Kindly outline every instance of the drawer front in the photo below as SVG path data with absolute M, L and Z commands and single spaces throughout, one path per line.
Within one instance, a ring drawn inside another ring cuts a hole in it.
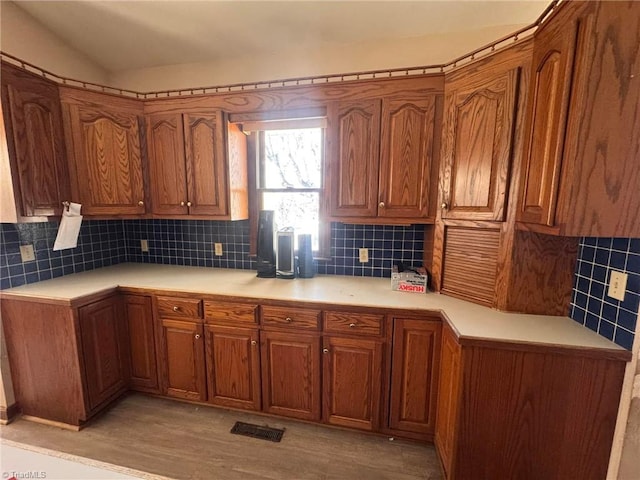
M 202 318 L 202 301 L 198 299 L 194 299 L 181 297 L 174 297 L 156 296 L 158 312 L 161 317 L 192 318 Z
M 341 312 L 324 312 L 324 331 L 332 333 L 344 333 L 362 335 L 381 336 L 383 332 L 384 319 L 384 315 L 364 314 Z
M 204 317 L 208 324 L 256 324 L 258 307 L 257 305 L 230 302 L 204 301 Z
M 320 310 L 298 308 L 274 307 L 262 306 L 262 325 L 269 326 L 288 327 L 297 329 L 314 330 L 318 330 L 319 326 Z

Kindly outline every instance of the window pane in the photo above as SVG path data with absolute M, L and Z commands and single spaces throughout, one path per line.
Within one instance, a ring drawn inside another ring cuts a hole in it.
M 293 227 L 295 236 L 295 248 L 297 248 L 298 234 L 312 234 L 313 250 L 317 251 L 319 248 L 319 192 L 297 193 L 285 193 L 263 192 L 263 209 L 275 211 L 275 221 L 277 230 L 289 227 Z
M 268 130 L 264 132 L 264 159 L 261 182 L 261 188 L 321 188 L 322 128 L 308 128 L 306 129 L 276 130 Z

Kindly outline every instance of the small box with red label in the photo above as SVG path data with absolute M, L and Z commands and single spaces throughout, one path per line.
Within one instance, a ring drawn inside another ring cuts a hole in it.
M 407 269 L 400 272 L 398 266 L 394 265 L 391 276 L 391 282 L 392 290 L 416 293 L 425 293 L 429 290 L 427 288 L 428 282 L 428 274 L 424 268 L 416 269 Z M 423 270 L 425 272 L 420 272 L 419 270 Z

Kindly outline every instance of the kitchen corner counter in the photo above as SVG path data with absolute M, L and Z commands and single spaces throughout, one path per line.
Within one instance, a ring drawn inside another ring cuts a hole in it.
M 249 298 L 395 309 L 441 313 L 458 335 L 461 343 L 494 341 L 600 351 L 625 360 L 631 359 L 631 353 L 566 317 L 509 313 L 502 312 L 436 293 L 419 294 L 391 291 L 390 279 L 322 275 L 309 279 L 282 280 L 257 278 L 254 271 L 244 270 L 147 264 L 120 264 L 115 266 L 79 273 L 5 290 L 0 293 L 2 299 L 36 300 L 71 305 L 86 297 L 121 288 L 208 295 L 223 295 Z

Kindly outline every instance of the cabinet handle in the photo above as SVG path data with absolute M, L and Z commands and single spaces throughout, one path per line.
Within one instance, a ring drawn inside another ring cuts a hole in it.
M 192 206 L 192 202 L 188 201 L 187 203 L 187 207 L 191 207 Z
M 180 307 L 176 306 L 174 306 L 173 309 L 174 312 L 178 312 L 180 309 Z
M 257 341 L 256 340 L 252 340 L 251 343 L 252 347 L 253 346 L 257 345 Z
M 384 202 L 380 202 L 379 205 L 380 208 L 385 208 L 385 204 Z
M 200 334 L 195 334 L 195 339 L 199 339 L 200 338 Z
M 356 327 L 356 324 L 355 323 L 351 323 L 350 322 L 349 327 L 352 328 Z
M 181 203 L 180 201 L 180 206 L 185 206 L 185 202 L 183 200 Z
M 325 348 L 324 347 L 323 352 L 324 354 L 328 354 L 329 353 L 329 349 Z
M 285 320 L 288 324 L 289 323 L 293 322 L 293 319 L 290 317 L 286 317 Z
M 444 201 L 441 205 L 442 210 L 443 209 L 447 209 L 448 208 L 448 204 L 445 202 Z
M 139 202 L 138 200 L 138 205 L 140 206 L 144 206 L 144 201 L 140 200 Z

